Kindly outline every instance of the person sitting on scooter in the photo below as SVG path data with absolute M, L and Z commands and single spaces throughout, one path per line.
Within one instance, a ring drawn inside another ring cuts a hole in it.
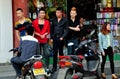
M 21 69 L 25 61 L 31 57 L 36 54 L 39 54 L 39 44 L 37 39 L 33 37 L 33 34 L 34 30 L 32 26 L 30 25 L 29 24 L 27 28 L 26 26 L 26 30 L 25 28 L 27 35 L 22 37 L 21 36 L 20 44 L 18 50 L 19 51 L 15 53 L 19 54 L 20 52 L 20 56 L 16 56 L 12 58 L 11 57 L 11 62 L 16 72 L 17 79 L 22 79 L 21 76 Z

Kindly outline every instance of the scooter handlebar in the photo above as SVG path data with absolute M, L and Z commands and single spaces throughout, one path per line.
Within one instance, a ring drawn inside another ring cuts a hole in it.
M 76 51 L 82 47 L 83 46 L 89 43 L 94 42 L 98 39 L 92 39 L 94 40 L 88 39 L 90 40 L 85 40 L 81 42 L 77 48 L 74 50 Z
M 9 52 L 13 52 L 11 51 L 15 52 L 18 51 L 18 47 L 12 49 L 10 49 Z

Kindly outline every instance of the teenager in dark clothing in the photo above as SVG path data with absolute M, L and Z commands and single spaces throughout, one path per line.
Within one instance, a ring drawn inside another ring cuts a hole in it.
M 85 40 L 86 35 L 88 34 L 87 29 L 87 28 L 84 24 L 85 19 L 82 17 L 80 19 L 80 25 L 79 23 L 80 29 L 81 29 L 79 34 L 80 40 L 80 41 Z
M 75 48 L 77 48 L 79 41 L 78 43 L 79 38 L 78 40 L 78 36 L 80 29 L 79 25 L 79 21 L 80 20 L 76 19 L 77 13 L 75 9 L 72 9 L 70 12 L 70 16 L 71 16 L 69 20 L 68 21 L 68 28 L 67 41 L 68 55 L 76 54 L 75 53 Z M 73 43 L 75 45 L 69 45 Z
M 56 71 L 57 67 L 57 61 L 58 57 L 57 59 L 58 53 L 58 49 L 59 51 L 59 55 L 63 55 L 63 50 L 64 40 L 67 34 L 68 25 L 67 20 L 67 19 L 62 16 L 63 14 L 63 9 L 60 7 L 59 6 L 56 10 L 56 18 L 53 19 L 51 26 L 51 32 L 50 30 L 51 34 L 50 32 L 51 38 L 51 42 L 53 42 L 53 72 Z
M 19 79 L 21 79 L 21 69 L 24 62 L 31 57 L 36 54 L 37 54 L 41 53 L 39 51 L 39 44 L 37 39 L 32 36 L 33 35 L 33 31 L 34 31 L 32 27 L 33 26 L 28 26 L 30 27 L 26 27 L 25 31 L 26 29 L 26 36 L 21 37 L 19 49 L 18 47 L 18 53 L 17 54 L 21 53 L 19 54 L 22 54 L 20 56 L 16 56 L 11 59 L 11 62 L 16 72 L 16 74 L 18 78 Z

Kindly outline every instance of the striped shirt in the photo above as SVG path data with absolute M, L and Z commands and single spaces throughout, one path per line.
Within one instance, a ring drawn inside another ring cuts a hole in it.
M 26 34 L 25 27 L 26 29 L 27 25 L 31 24 L 32 26 L 32 22 L 29 18 L 25 18 L 25 20 L 23 24 L 21 24 L 18 20 L 15 24 L 15 29 L 18 30 L 19 30 L 20 34 L 20 36 L 25 36 Z

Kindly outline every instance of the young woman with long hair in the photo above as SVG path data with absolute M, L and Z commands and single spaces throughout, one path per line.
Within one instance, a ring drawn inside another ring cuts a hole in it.
M 106 79 L 106 74 L 105 76 L 104 69 L 105 65 L 107 56 L 107 54 L 109 58 L 111 71 L 112 75 L 112 79 L 117 79 L 117 77 L 114 73 L 114 57 L 113 44 L 113 38 L 110 27 L 110 23 L 107 22 L 103 24 L 101 31 L 98 36 L 99 40 L 99 43 L 100 49 L 102 53 L 102 60 L 101 67 L 101 71 L 102 75 L 101 73 L 102 78 Z

